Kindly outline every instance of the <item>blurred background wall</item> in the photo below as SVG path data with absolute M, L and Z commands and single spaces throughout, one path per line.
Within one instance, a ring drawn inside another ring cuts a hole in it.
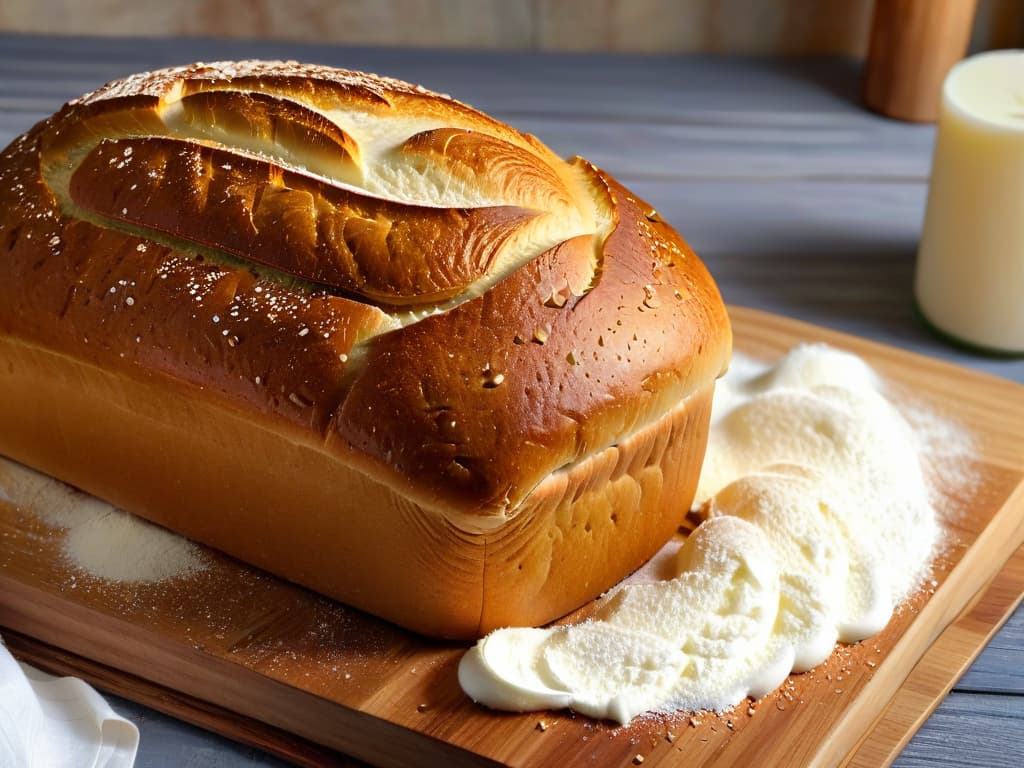
M 178 0 L 0 0 L 0 31 L 95 35 L 244 37 L 376 45 L 661 53 L 833 54 L 861 56 L 866 52 L 873 0 Z M 979 0 L 971 50 L 1024 46 L 1024 0 Z

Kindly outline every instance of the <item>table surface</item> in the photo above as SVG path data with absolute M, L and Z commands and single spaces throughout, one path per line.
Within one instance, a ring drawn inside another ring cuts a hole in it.
M 0 35 L 0 147 L 68 100 L 109 80 L 138 71 L 198 60 L 253 58 L 294 59 L 393 75 L 452 95 L 537 136 L 562 155 L 580 154 L 608 171 L 657 208 L 703 257 L 728 301 L 786 315 L 1024 382 L 1024 360 L 990 359 L 954 349 L 933 338 L 916 320 L 912 305 L 913 268 L 927 190 L 935 128 L 891 121 L 861 109 L 858 98 L 860 63 L 851 60 L 723 57 L 663 57 L 347 48 L 288 43 L 183 39 L 110 39 Z M 1024 756 L 1024 609 L 1017 610 L 898 758 L 895 766 L 1018 766 Z M 113 696 L 112 704 L 141 727 L 138 766 L 277 766 L 281 761 Z

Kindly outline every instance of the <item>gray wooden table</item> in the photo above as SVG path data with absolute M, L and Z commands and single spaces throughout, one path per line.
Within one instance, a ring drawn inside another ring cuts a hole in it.
M 886 120 L 861 110 L 857 100 L 859 63 L 833 59 L 670 58 L 364 49 L 238 41 L 87 39 L 0 35 L 0 146 L 73 97 L 111 79 L 137 71 L 192 61 L 243 58 L 290 58 L 389 74 L 449 93 L 537 136 L 562 155 L 580 154 L 608 170 L 651 203 L 683 233 L 712 270 L 727 301 L 795 317 L 1024 382 L 1024 360 L 991 360 L 951 349 L 930 336 L 914 319 L 911 300 L 913 267 L 926 193 L 934 129 Z M 1017 766 L 1024 763 L 1024 611 L 1018 610 L 898 758 L 896 766 Z M 141 725 L 140 766 L 231 766 L 280 765 L 276 760 L 115 697 L 114 705 Z

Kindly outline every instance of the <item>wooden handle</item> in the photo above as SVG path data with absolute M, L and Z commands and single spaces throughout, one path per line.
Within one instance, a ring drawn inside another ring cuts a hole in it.
M 876 0 L 863 86 L 863 101 L 871 109 L 894 118 L 918 122 L 933 122 L 938 118 L 942 83 L 949 70 L 966 53 L 977 0 Z

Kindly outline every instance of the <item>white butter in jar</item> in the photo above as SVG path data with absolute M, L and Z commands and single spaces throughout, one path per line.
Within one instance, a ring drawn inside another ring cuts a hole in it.
M 963 61 L 951 70 L 944 83 L 926 215 L 918 257 L 915 291 L 918 308 L 928 323 L 941 333 L 970 346 L 999 353 L 1024 354 L 1024 50 L 986 52 Z

